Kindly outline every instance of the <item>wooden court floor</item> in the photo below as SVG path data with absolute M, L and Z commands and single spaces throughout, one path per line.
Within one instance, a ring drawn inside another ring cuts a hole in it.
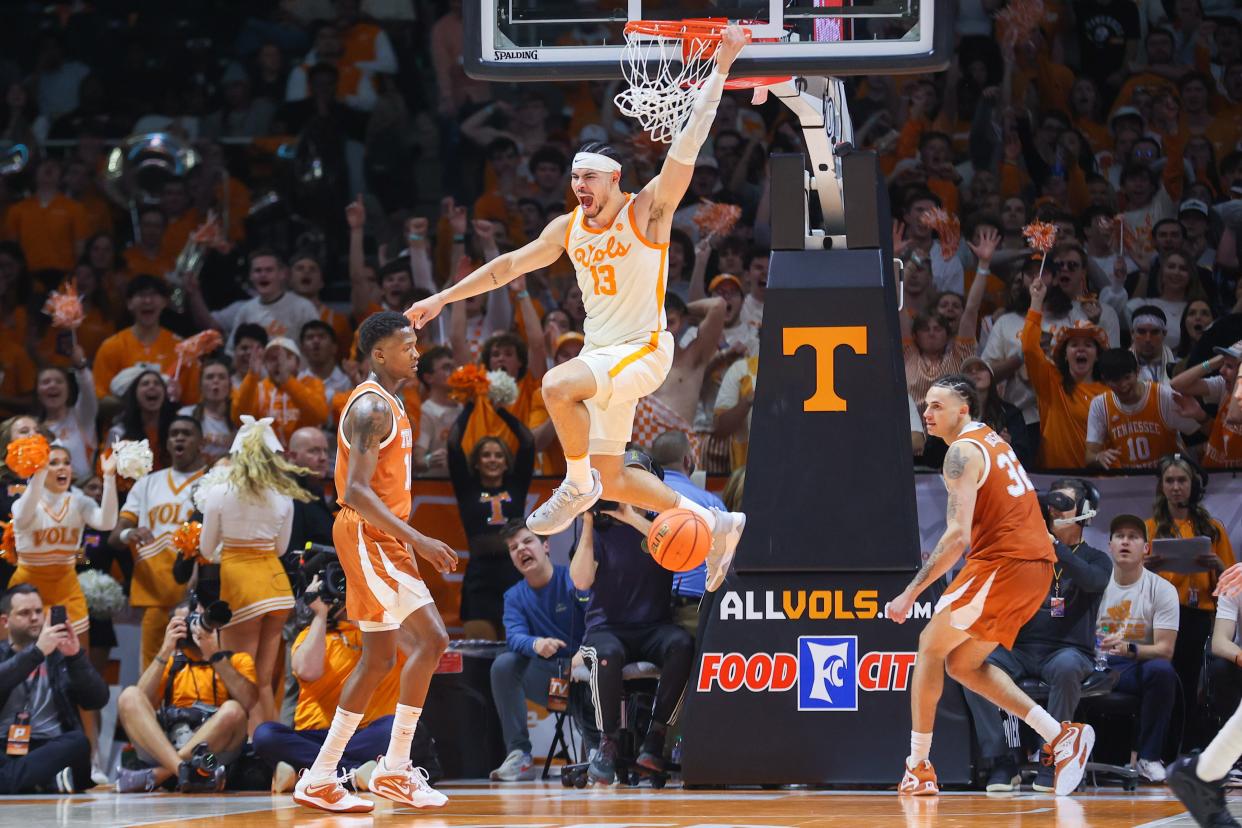
M 894 793 L 874 792 L 683 790 L 673 787 L 660 791 L 622 788 L 565 790 L 554 780 L 551 784 L 535 782 L 502 786 L 483 783 L 451 783 L 440 787 L 451 799 L 444 809 L 420 812 L 380 800 L 372 816 L 334 816 L 295 805 L 288 796 L 259 795 L 181 796 L 169 794 L 118 795 L 110 792 L 95 792 L 69 797 L 0 797 L 0 826 L 179 826 L 183 828 L 357 828 L 408 825 L 424 828 L 752 828 L 845 828 L 849 826 L 892 826 L 896 828 L 938 828 L 944 826 L 1003 828 L 1110 828 L 1114 826 L 1193 826 L 1176 801 L 1161 787 L 1146 787 L 1131 795 L 1111 788 L 1063 798 L 1031 793 L 995 795 L 948 793 L 931 799 L 897 797 Z M 1234 802 L 1234 815 L 1242 814 L 1241 796 Z

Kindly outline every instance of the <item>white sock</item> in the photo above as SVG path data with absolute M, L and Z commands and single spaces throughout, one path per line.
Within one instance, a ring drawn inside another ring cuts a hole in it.
M 1239 707 L 1201 754 L 1197 762 L 1196 774 L 1201 780 L 1208 781 L 1220 780 L 1225 776 L 1242 753 L 1242 707 Z
M 714 530 L 716 523 L 715 515 L 708 508 L 704 507 L 682 495 L 678 495 L 677 508 L 690 510 L 701 517 L 705 520 L 710 530 Z
M 1046 742 L 1050 743 L 1061 733 L 1061 726 L 1041 705 L 1034 705 L 1024 719 L 1025 723 L 1038 733 Z
M 400 763 L 409 762 L 412 741 L 419 718 L 423 708 L 404 705 L 399 703 L 396 707 L 389 745 L 385 757 L 385 764 L 389 769 L 398 767 Z
M 931 732 L 923 733 L 911 731 L 910 748 L 910 754 L 907 758 L 907 767 L 913 768 L 923 761 L 929 758 L 931 744 L 933 735 Z
M 309 775 L 317 777 L 335 776 L 343 752 L 363 717 L 363 713 L 354 713 L 337 707 L 327 735 L 314 763 L 309 771 Z
M 574 458 L 566 457 L 566 464 L 567 468 L 566 479 L 581 492 L 588 492 L 593 486 L 593 479 L 591 474 L 590 455 L 586 453 L 580 457 Z

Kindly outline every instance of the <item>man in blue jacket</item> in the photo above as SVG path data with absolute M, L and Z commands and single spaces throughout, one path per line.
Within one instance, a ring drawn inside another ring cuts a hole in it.
M 492 781 L 513 781 L 534 779 L 535 773 L 527 724 L 527 698 L 544 707 L 548 704 L 550 681 L 555 678 L 569 680 L 571 658 L 580 645 L 585 630 L 584 613 L 586 594 L 574 589 L 567 566 L 555 566 L 550 560 L 547 541 L 531 532 L 521 520 L 510 521 L 502 531 L 512 562 L 524 579 L 505 591 L 503 617 L 508 649 L 493 662 L 490 675 L 492 688 L 508 753 L 503 763 L 489 775 Z M 590 718 L 575 711 L 575 718 L 590 742 Z

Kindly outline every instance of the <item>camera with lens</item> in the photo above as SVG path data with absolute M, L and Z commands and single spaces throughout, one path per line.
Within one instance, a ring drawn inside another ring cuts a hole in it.
M 330 607 L 330 615 L 336 614 L 344 605 L 346 597 L 347 583 L 346 577 L 334 547 L 307 542 L 301 557 L 302 562 L 297 572 L 296 583 L 296 592 L 306 605 L 317 599 Z M 319 580 L 316 590 L 308 591 L 317 575 Z
M 191 595 L 195 606 L 203 608 L 192 611 L 185 619 L 187 635 L 178 641 L 178 647 L 183 649 L 194 644 L 194 636 L 198 632 L 213 634 L 230 621 L 233 614 L 228 603 L 221 600 L 207 600 L 206 596 L 197 591 Z
M 604 528 L 616 524 L 616 519 L 605 512 L 612 512 L 620 509 L 620 503 L 616 501 L 600 499 L 589 509 L 594 519 L 596 528 Z

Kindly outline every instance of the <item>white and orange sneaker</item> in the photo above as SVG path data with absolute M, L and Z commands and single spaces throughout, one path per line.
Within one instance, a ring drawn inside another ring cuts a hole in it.
M 370 813 L 374 807 L 374 803 L 350 793 L 341 783 L 349 778 L 349 774 L 325 776 L 314 776 L 307 770 L 302 775 L 294 788 L 293 797 L 294 801 L 305 806 L 335 813 Z
M 386 762 L 386 758 L 381 756 L 368 781 L 368 787 L 370 792 L 390 800 L 418 808 L 441 807 L 448 802 L 448 798 L 430 786 L 427 773 L 423 768 L 413 766 L 408 759 L 396 768 L 389 768 Z
M 912 768 L 906 765 L 905 772 L 898 788 L 899 794 L 917 796 L 933 796 L 939 793 L 937 779 L 935 771 L 929 760 L 924 759 Z
M 1068 722 L 1062 722 L 1060 734 L 1049 744 L 1045 746 L 1044 763 L 1053 766 L 1055 774 L 1054 791 L 1056 796 L 1068 796 L 1076 790 L 1085 772 L 1085 768 L 1095 740 L 1094 730 L 1090 725 Z

